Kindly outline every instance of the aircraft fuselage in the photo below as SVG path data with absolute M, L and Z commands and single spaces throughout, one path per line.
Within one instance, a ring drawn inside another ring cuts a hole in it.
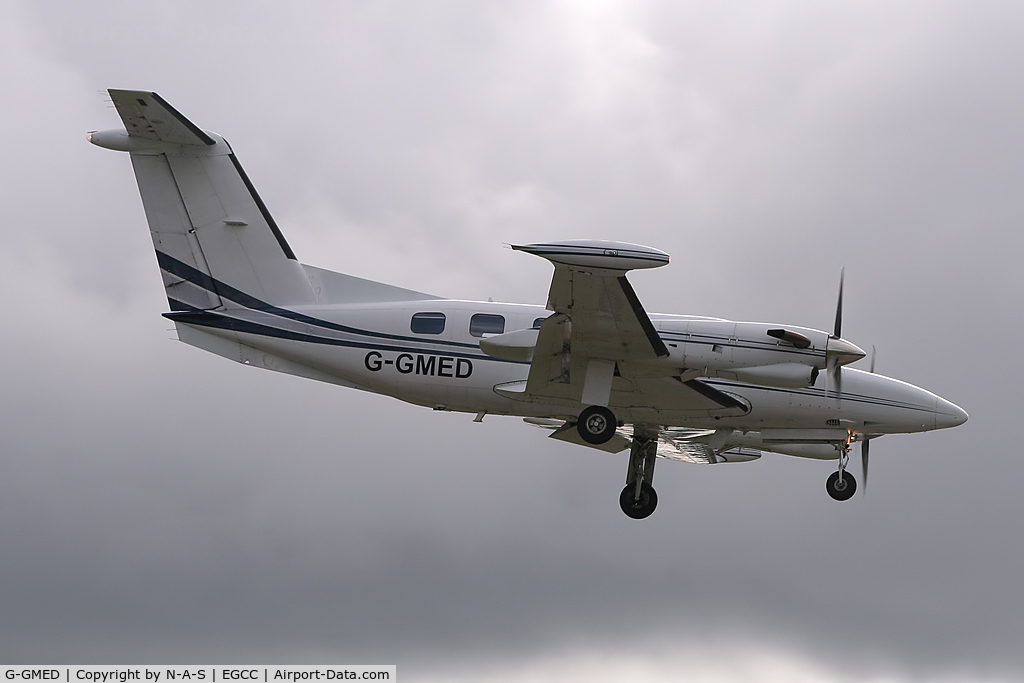
M 496 393 L 494 387 L 528 379 L 530 363 L 502 360 L 482 353 L 479 341 L 489 335 L 475 336 L 470 331 L 472 316 L 483 315 L 504 319 L 503 332 L 530 328 L 551 314 L 541 306 L 452 300 L 429 300 L 370 304 L 294 307 L 302 322 L 277 314 L 246 309 L 221 310 L 209 323 L 199 325 L 204 331 L 329 375 L 339 383 L 441 410 L 500 415 L 575 418 L 579 406 L 516 400 Z M 703 381 L 738 398 L 750 406 L 742 415 L 716 414 L 724 411 L 675 410 L 670 402 L 662 407 L 638 406 L 630 387 L 614 385 L 609 406 L 623 422 L 647 422 L 713 429 L 760 430 L 766 428 L 804 429 L 839 428 L 870 434 L 919 432 L 960 424 L 964 411 L 926 390 L 879 374 L 846 368 L 841 399 L 827 389 L 825 372 L 805 387 L 780 387 L 722 378 Z M 680 393 L 688 391 L 676 378 L 691 370 L 703 377 L 754 367 L 765 367 L 796 362 L 825 368 L 826 331 L 785 326 L 810 338 L 812 346 L 803 350 L 765 335 L 766 330 L 783 327 L 775 324 L 739 322 L 692 316 L 652 314 L 651 318 L 671 355 L 644 363 L 647 373 L 663 376 L 668 387 L 675 385 Z M 435 333 L 414 333 L 410 324 L 416 314 L 444 315 L 443 329 Z M 192 324 L 201 323 L 205 314 L 197 314 Z

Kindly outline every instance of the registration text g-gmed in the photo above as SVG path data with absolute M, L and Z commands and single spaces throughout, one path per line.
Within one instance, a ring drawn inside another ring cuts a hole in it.
M 387 358 L 381 352 L 371 351 L 364 357 L 364 364 L 367 370 L 374 372 L 380 371 L 386 367 L 393 367 L 399 374 L 411 374 L 465 379 L 471 376 L 473 371 L 472 361 L 468 359 L 424 354 L 401 353 L 393 358 Z
M 56 669 L 29 669 L 19 670 L 9 669 L 4 672 L 7 679 L 40 680 L 58 680 L 62 677 L 60 671 Z

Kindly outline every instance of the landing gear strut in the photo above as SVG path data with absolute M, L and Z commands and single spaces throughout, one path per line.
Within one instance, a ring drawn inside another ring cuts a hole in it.
M 597 445 L 605 443 L 615 435 L 617 426 L 617 421 L 611 410 L 604 406 L 592 405 L 582 411 L 577 422 L 577 429 L 582 439 L 588 443 Z
M 850 499 L 854 495 L 857 486 L 855 478 L 848 472 L 846 472 L 849 456 L 849 445 L 840 449 L 839 464 L 838 471 L 830 475 L 826 482 L 826 490 L 832 498 L 838 501 L 845 501 Z
M 643 436 L 639 425 L 634 425 L 635 434 L 631 448 L 625 488 L 620 493 L 620 507 L 625 514 L 634 519 L 644 519 L 653 513 L 657 505 L 657 495 L 652 485 L 657 447 L 657 437 Z

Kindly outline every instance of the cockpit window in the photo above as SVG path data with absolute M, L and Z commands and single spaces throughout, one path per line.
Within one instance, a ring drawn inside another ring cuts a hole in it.
M 501 334 L 504 332 L 505 322 L 504 316 L 491 314 L 474 314 L 471 319 L 470 324 L 470 335 L 477 337 L 483 337 L 484 335 Z
M 411 331 L 420 334 L 442 334 L 445 328 L 446 318 L 444 313 L 438 312 L 421 312 L 413 315 L 411 321 Z

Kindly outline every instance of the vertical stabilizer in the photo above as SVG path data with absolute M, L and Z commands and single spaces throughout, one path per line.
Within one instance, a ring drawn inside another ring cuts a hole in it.
M 305 272 L 223 137 L 201 130 L 153 92 L 110 90 L 110 95 L 127 131 L 98 133 L 90 138 L 96 144 L 130 153 L 157 255 L 172 310 L 205 309 L 315 303 L 314 293 Z

